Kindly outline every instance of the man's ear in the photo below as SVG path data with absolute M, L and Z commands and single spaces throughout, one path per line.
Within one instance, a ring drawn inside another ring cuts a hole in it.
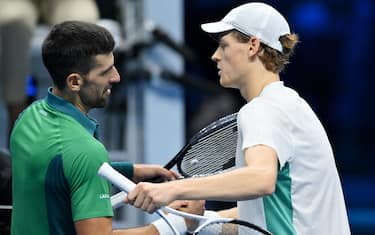
M 77 73 L 72 73 L 71 75 L 70 73 L 66 80 L 67 86 L 68 89 L 72 91 L 79 91 L 82 84 L 82 79 L 83 79 L 81 75 Z
M 248 48 L 249 56 L 252 56 L 256 54 L 261 51 L 261 45 L 260 40 L 256 37 L 251 37 L 249 40 L 248 44 Z

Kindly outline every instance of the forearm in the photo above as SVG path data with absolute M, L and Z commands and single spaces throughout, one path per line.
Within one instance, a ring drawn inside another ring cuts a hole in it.
M 240 168 L 233 171 L 221 174 L 210 176 L 209 177 L 195 178 L 170 182 L 171 189 L 176 193 L 176 199 L 193 199 L 222 200 L 232 201 L 253 199 L 261 196 L 270 194 L 273 192 L 275 185 L 275 176 L 274 172 L 264 169 L 260 169 L 248 167 Z
M 147 225 L 147 226 L 132 228 L 127 229 L 123 230 L 114 230 L 112 233 L 112 235 L 159 235 L 159 233 L 157 229 L 152 225 Z
M 125 229 L 121 230 L 112 230 L 112 217 L 97 217 L 99 218 L 94 218 L 82 220 L 75 222 L 75 224 L 77 235 L 159 235 L 158 231 L 153 225 L 149 225 L 141 227 Z
M 221 217 L 230 218 L 238 219 L 238 211 L 237 207 L 234 207 L 234 208 L 223 210 L 217 211 L 217 212 Z

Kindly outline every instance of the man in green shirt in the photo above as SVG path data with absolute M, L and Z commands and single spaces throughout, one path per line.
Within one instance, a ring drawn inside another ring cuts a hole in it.
M 51 234 L 55 235 L 76 234 L 83 235 L 108 234 L 112 233 L 112 219 L 113 213 L 110 201 L 110 184 L 97 175 L 98 168 L 105 162 L 109 162 L 108 153 L 104 146 L 97 139 L 97 122 L 87 115 L 88 111 L 93 108 L 101 108 L 105 106 L 111 93 L 112 85 L 120 81 L 120 76 L 114 65 L 114 58 L 113 54 L 114 42 L 112 37 L 108 31 L 101 27 L 93 24 L 76 21 L 68 21 L 54 26 L 44 42 L 42 48 L 43 61 L 53 81 L 53 87 L 48 90 L 48 95 L 43 99 L 33 103 L 20 116 L 12 132 L 10 142 L 10 150 L 12 158 L 13 185 L 13 203 L 12 226 L 11 230 L 13 235 L 27 234 L 32 235 L 40 235 Z M 159 166 L 130 164 L 132 163 L 113 163 L 112 165 L 125 175 L 135 181 L 139 181 L 158 178 L 162 181 L 175 180 L 176 174 Z M 115 234 L 157 234 L 155 227 L 150 225 L 139 229 L 119 231 Z

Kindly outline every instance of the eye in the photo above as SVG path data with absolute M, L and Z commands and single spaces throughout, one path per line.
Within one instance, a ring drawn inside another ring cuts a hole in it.
M 228 44 L 224 42 L 220 42 L 219 45 L 219 46 L 221 49 L 225 49 L 228 45 Z
M 104 76 L 110 73 L 111 70 L 112 72 L 113 66 L 109 67 L 109 68 L 105 70 L 100 73 L 101 76 Z

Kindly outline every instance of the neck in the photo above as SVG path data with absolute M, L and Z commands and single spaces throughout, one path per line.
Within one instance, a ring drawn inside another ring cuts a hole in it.
M 83 105 L 76 93 L 67 91 L 67 89 L 63 90 L 63 91 L 54 86 L 53 85 L 52 92 L 53 94 L 71 103 L 78 109 L 82 112 L 82 113 L 87 114 L 89 110 Z
M 249 74 L 247 79 L 246 80 L 246 84 L 240 88 L 240 91 L 243 98 L 248 102 L 260 95 L 260 94 L 264 88 L 265 87 L 271 83 L 275 82 L 280 80 L 279 74 L 273 73 L 264 69 L 263 70 L 257 71 L 251 74 Z

